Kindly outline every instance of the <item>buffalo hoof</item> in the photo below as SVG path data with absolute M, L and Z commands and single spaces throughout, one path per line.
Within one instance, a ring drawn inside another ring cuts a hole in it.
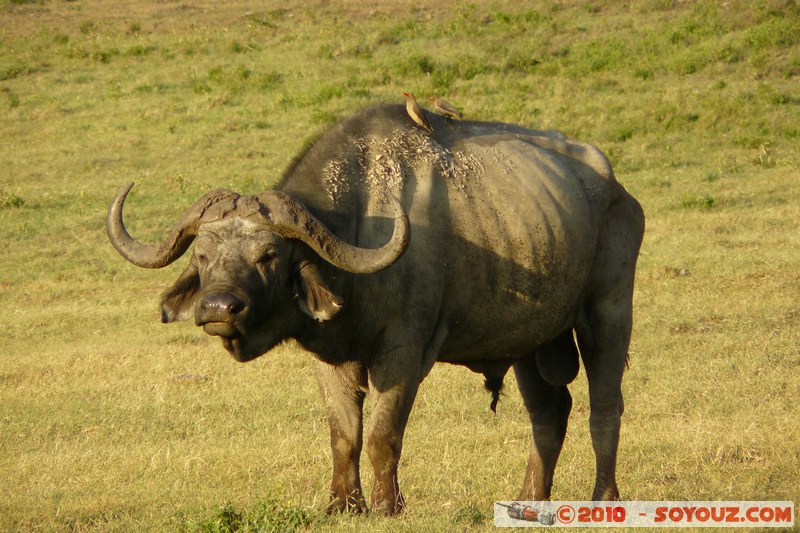
M 367 511 L 367 504 L 363 497 L 351 497 L 353 496 L 345 498 L 337 497 L 332 497 L 326 509 L 326 513 L 330 515 L 342 513 L 348 513 L 359 514 Z
M 593 493 L 592 500 L 597 501 L 617 501 L 621 499 L 618 489 L 615 483 L 611 485 L 606 487 L 596 487 Z
M 401 494 L 397 494 L 397 498 L 391 498 L 381 499 L 373 501 L 371 508 L 374 513 L 384 516 L 392 516 L 400 513 L 405 509 L 405 504 Z

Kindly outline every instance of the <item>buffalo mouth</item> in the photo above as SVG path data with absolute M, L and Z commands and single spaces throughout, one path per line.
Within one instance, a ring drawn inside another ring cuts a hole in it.
M 219 336 L 223 338 L 231 338 L 236 336 L 238 332 L 235 326 L 229 322 L 224 322 L 208 322 L 202 325 L 203 328 L 206 334 L 213 336 Z
M 229 322 L 209 322 L 202 325 L 204 332 L 209 335 L 219 337 L 225 350 L 229 352 L 236 361 L 241 362 L 247 362 L 257 357 L 262 354 L 256 350 L 247 342 L 245 338 L 233 324 Z

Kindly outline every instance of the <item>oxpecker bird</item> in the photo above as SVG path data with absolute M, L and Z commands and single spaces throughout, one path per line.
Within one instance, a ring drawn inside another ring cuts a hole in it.
M 430 133 L 433 133 L 433 129 L 427 120 L 422 109 L 418 104 L 413 94 L 405 92 L 407 93 L 403 93 L 406 98 L 406 108 L 408 115 L 412 118 L 415 123 Z
M 434 112 L 448 118 L 460 120 L 464 119 L 464 114 L 457 108 L 447 101 L 432 95 L 429 100 L 433 106 Z

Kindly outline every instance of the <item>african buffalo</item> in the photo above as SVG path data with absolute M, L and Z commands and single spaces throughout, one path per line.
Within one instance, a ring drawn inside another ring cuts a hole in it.
M 644 230 L 644 215 L 638 202 L 617 182 L 607 158 L 598 149 L 551 131 L 535 131 L 504 123 L 458 122 L 427 113 L 432 135 L 415 126 L 401 105 L 382 105 L 359 112 L 326 131 L 296 158 L 274 190 L 250 197 L 218 189 L 197 200 L 161 245 L 140 244 L 129 235 L 122 221 L 123 204 L 132 184 L 124 188 L 109 207 L 106 230 L 113 245 L 126 260 L 140 267 L 161 268 L 173 262 L 195 243 L 189 266 L 161 297 L 162 321 L 169 322 L 191 318 L 208 334 L 217 336 L 237 361 L 249 361 L 291 337 L 318 359 L 318 380 L 328 414 L 333 460 L 330 510 L 365 510 L 359 471 L 363 429 L 362 406 L 368 391 L 375 403 L 366 432 L 366 448 L 376 476 L 370 502 L 375 511 L 392 515 L 405 507 L 397 476 L 405 427 L 420 383 L 437 361 L 460 364 L 484 375 L 495 406 L 504 375 L 512 365 L 532 424 L 532 443 L 520 500 L 549 499 L 556 462 L 562 447 L 572 402 L 567 386 L 578 373 L 579 353 L 585 367 L 590 395 L 590 430 L 597 463 L 593 499 L 619 499 L 615 471 L 623 400 L 620 387 L 631 335 L 634 270 Z

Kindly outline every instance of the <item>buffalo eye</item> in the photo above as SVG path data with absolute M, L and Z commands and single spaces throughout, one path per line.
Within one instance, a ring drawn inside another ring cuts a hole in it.
M 195 256 L 197 262 L 200 267 L 203 268 L 207 267 L 209 261 L 207 255 L 203 253 L 196 253 Z
M 277 256 L 276 250 L 271 246 L 262 249 L 261 253 L 257 262 L 265 266 L 269 266 L 273 262 Z

